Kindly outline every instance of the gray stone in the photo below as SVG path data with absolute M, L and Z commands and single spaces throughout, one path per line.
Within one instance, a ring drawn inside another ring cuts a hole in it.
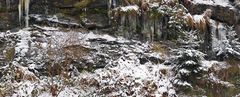
M 86 18 L 82 19 L 81 24 L 85 27 L 89 29 L 101 29 L 106 28 L 110 26 L 108 22 L 108 18 L 107 15 L 101 14 L 88 14 Z

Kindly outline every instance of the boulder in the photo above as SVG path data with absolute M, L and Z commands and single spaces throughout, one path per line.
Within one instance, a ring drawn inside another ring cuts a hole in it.
M 189 4 L 185 5 L 185 6 L 189 11 L 192 14 L 199 14 L 203 13 L 206 9 L 212 9 L 213 13 L 212 11 L 212 16 L 211 18 L 218 21 L 225 23 L 227 23 L 227 24 L 235 27 L 235 31 L 237 32 L 239 38 L 240 36 L 240 13 L 239 9 L 236 5 L 236 3 L 232 3 L 231 2 L 232 6 L 231 5 L 227 6 L 215 5 L 214 4 L 194 3 L 190 2 Z
M 203 13 L 206 9 L 212 9 L 213 13 L 212 12 L 212 16 L 211 18 L 215 20 L 219 20 L 218 21 L 226 23 L 230 25 L 234 25 L 238 23 L 239 21 L 240 16 L 238 15 L 240 14 L 238 9 L 236 9 L 233 7 L 228 6 L 214 5 L 204 4 L 194 3 L 190 3 L 188 7 L 187 7 L 190 13 L 193 14 L 199 14 Z

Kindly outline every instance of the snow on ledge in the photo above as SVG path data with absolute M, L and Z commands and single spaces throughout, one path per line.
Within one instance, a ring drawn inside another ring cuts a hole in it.
M 213 5 L 218 5 L 226 7 L 229 6 L 227 7 L 232 7 L 232 6 L 228 0 L 193 0 L 192 2 L 195 4 L 200 4 Z
M 120 10 L 124 12 L 131 11 L 132 11 L 132 10 L 137 12 L 139 9 L 140 8 L 136 5 L 132 5 L 130 6 L 120 7 Z
M 211 68 L 213 68 L 215 70 L 219 70 L 230 67 L 225 63 L 227 62 L 221 62 L 210 60 L 212 61 L 205 60 L 201 62 L 201 64 L 203 68 L 201 68 L 205 71 L 207 71 Z

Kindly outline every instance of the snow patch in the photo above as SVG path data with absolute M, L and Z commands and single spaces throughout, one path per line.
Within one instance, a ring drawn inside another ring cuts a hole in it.
M 120 7 L 120 10 L 124 12 L 130 11 L 134 11 L 138 12 L 139 8 L 137 5 L 132 5 L 130 6 Z
M 218 5 L 226 7 L 227 6 L 232 7 L 229 1 L 230 0 L 193 0 L 192 2 L 197 4 L 197 3 L 201 4 L 214 5 Z

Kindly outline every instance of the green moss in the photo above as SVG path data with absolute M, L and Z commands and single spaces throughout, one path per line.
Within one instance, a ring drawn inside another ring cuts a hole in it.
M 68 3 L 72 1 L 70 0 L 64 0 L 64 3 Z
M 15 49 L 14 48 L 11 48 L 7 49 L 5 54 L 5 58 L 8 62 L 12 61 L 13 57 L 14 59 Z
M 80 19 L 86 18 L 87 14 L 85 13 L 80 13 L 79 16 Z
M 107 14 L 108 11 L 106 9 L 96 8 L 92 10 L 90 10 L 90 13 L 94 13 L 103 14 Z
M 62 8 L 61 13 L 65 14 L 69 14 L 70 13 L 68 9 L 63 9 Z
M 85 8 L 91 3 L 95 1 L 96 0 L 83 0 L 75 4 L 75 8 L 80 9 Z

